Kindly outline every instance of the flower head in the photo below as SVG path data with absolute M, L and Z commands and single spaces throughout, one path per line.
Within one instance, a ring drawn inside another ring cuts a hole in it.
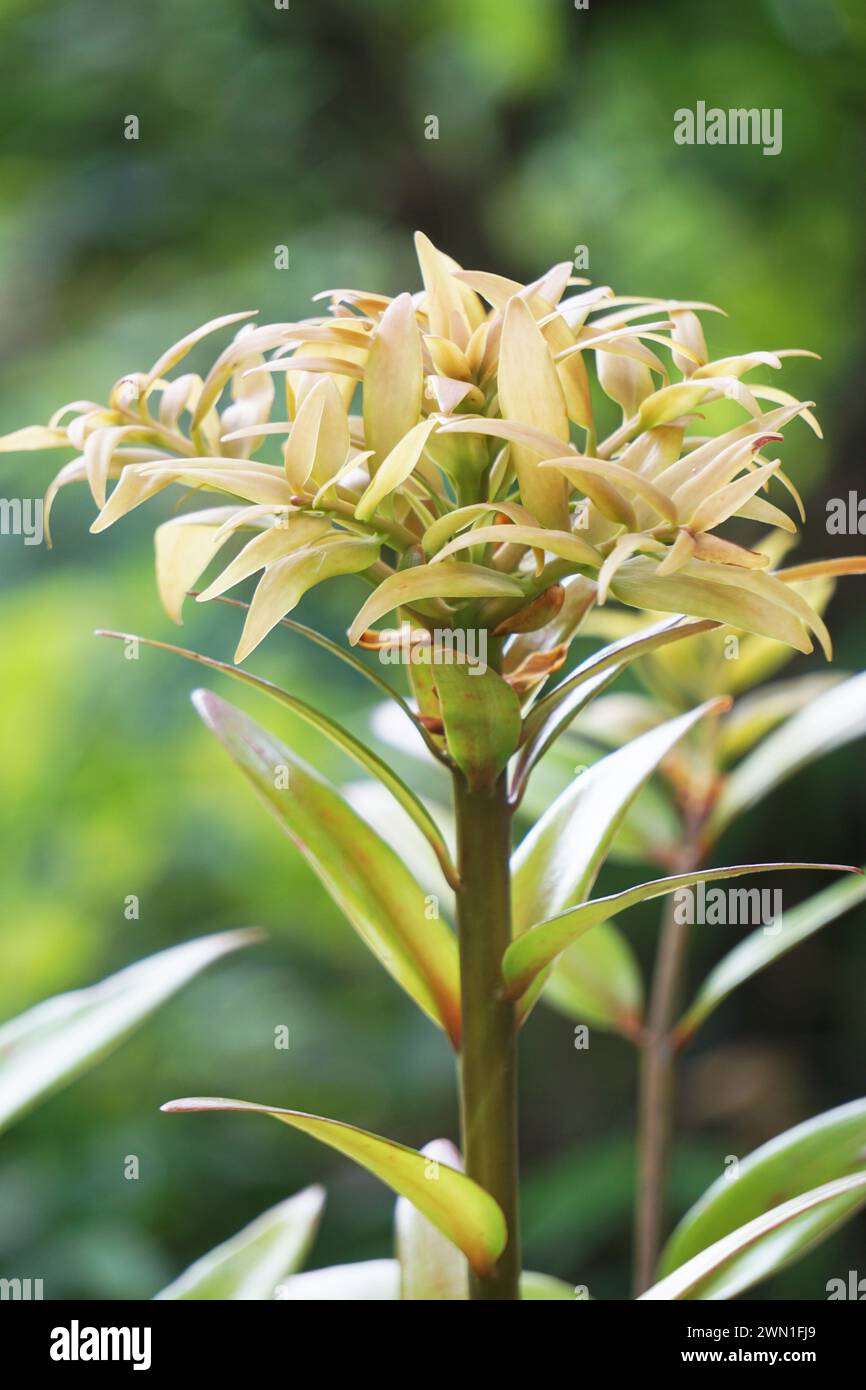
M 717 312 L 712 305 L 620 295 L 573 278 L 570 263 L 558 264 L 530 285 L 461 268 L 420 233 L 416 239 L 423 289 L 391 299 L 376 293 L 336 288 L 316 297 L 320 311 L 310 319 L 256 327 L 245 321 L 205 376 L 175 370 L 201 338 L 252 316 L 238 313 L 208 323 L 168 349 L 149 370 L 119 379 L 106 405 L 78 401 L 59 410 L 48 424 L 6 437 L 5 449 L 73 446 L 78 455 L 61 469 L 48 491 L 47 512 L 61 486 L 84 479 L 100 509 L 92 529 L 99 532 L 171 485 L 220 496 L 221 504 L 178 514 L 156 530 L 157 576 L 164 607 L 179 622 L 184 596 L 232 541 L 244 543 L 198 597 L 204 602 L 260 574 L 236 657 L 242 661 L 312 587 L 338 574 L 359 573 L 374 587 L 349 628 L 352 643 L 363 639 L 372 625 L 399 608 L 417 626 L 483 627 L 495 635 L 569 632 L 559 613 L 569 585 L 580 579 L 566 613 L 614 598 L 631 607 L 709 617 L 809 652 L 811 631 L 829 652 L 824 622 L 798 591 L 769 572 L 770 556 L 718 534 L 731 517 L 794 533 L 796 524 L 767 492 L 785 489 L 802 515 L 802 503 L 775 455 L 784 427 L 799 415 L 819 434 L 809 403 L 744 378 L 801 353 L 761 351 L 710 361 L 699 314 Z M 556 641 L 539 648 L 523 637 L 524 679 L 531 684 L 555 667 Z M 705 407 L 720 399 L 741 407 L 743 421 L 715 436 L 702 433 Z M 617 407 L 622 418 L 604 435 L 598 417 Z M 261 460 L 279 442 L 280 462 Z

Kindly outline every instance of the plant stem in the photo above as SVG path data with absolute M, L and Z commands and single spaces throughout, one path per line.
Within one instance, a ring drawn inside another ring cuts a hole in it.
M 687 924 L 676 919 L 676 897 L 668 897 L 664 911 L 659 947 L 652 983 L 646 1033 L 643 1040 L 640 1063 L 638 1112 L 638 1159 L 635 1225 L 635 1294 L 643 1293 L 653 1283 L 664 1231 L 665 1203 L 674 1096 L 676 1045 L 673 1036 L 684 968 L 689 929 Z M 688 838 L 674 872 L 686 873 L 697 867 L 700 857 L 694 833 Z
M 493 1196 L 502 1208 L 508 1228 L 508 1242 L 492 1276 L 470 1276 L 470 1298 L 477 1300 L 518 1300 L 521 1262 L 518 1205 L 517 1064 L 517 1025 L 515 1004 L 501 1000 L 501 959 L 511 939 L 510 888 L 511 818 L 504 773 L 490 791 L 472 791 L 459 771 L 454 778 L 454 799 L 458 837 L 458 867 L 461 883 L 457 896 L 462 998 L 462 1049 L 460 1063 L 462 1149 L 467 1174 Z

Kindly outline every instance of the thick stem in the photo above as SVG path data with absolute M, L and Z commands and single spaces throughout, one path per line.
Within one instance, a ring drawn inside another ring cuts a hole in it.
M 515 1300 L 519 1298 L 520 1250 L 518 1202 L 517 1070 L 517 1028 L 515 1004 L 501 1000 L 501 960 L 511 938 L 510 891 L 511 815 L 504 774 L 490 791 L 471 791 L 459 771 L 453 780 L 458 839 L 458 867 L 461 883 L 457 896 L 462 998 L 462 1047 L 460 1063 L 462 1146 L 466 1172 L 499 1202 L 508 1226 L 508 1242 L 492 1276 L 470 1278 L 470 1298 L 477 1300 Z
M 673 1033 L 680 996 L 688 939 L 688 925 L 676 919 L 676 898 L 669 897 L 666 904 L 651 991 L 646 1033 L 643 1039 L 639 1074 L 637 1187 L 635 1221 L 635 1294 L 643 1293 L 653 1282 L 664 1235 L 666 1192 L 674 1097 L 676 1050 Z M 696 866 L 699 858 L 694 839 L 689 838 L 675 872 L 686 873 Z

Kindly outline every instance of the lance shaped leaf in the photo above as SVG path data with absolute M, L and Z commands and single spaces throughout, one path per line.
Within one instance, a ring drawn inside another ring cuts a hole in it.
M 207 602 L 261 570 L 269 568 L 288 555 L 321 541 L 327 536 L 347 540 L 345 533 L 334 530 L 326 517 L 297 514 L 287 517 L 285 524 L 269 526 L 247 543 L 230 563 L 197 597 L 197 602 Z
M 436 598 L 452 598 L 523 597 L 524 591 L 520 584 L 507 576 L 478 565 L 449 560 L 435 565 L 422 565 L 393 574 L 381 583 L 359 611 L 349 630 L 349 639 L 353 646 L 359 641 L 365 630 L 386 614 L 397 608 Z
M 799 595 L 791 602 L 794 591 L 769 574 L 705 561 L 689 560 L 675 574 L 660 576 L 655 571 L 655 562 L 648 557 L 637 556 L 625 561 L 611 582 L 609 591 L 621 602 L 632 607 L 685 614 L 711 619 L 785 643 L 802 652 L 811 653 L 812 645 L 806 629 L 811 626 L 823 641 L 827 641 L 826 629 L 818 616 Z
M 835 884 L 783 914 L 778 920 L 751 933 L 737 944 L 710 972 L 702 984 L 694 1001 L 676 1028 L 680 1042 L 691 1036 L 704 1020 L 739 986 L 866 898 L 866 873 Z
M 491 787 L 518 745 L 521 725 L 520 703 L 516 694 L 497 672 L 489 667 L 471 666 L 464 662 L 448 663 L 436 659 L 434 650 L 433 679 L 438 694 L 448 750 L 455 763 L 463 772 L 471 788 L 477 790 Z
M 627 890 L 588 901 L 541 922 L 515 939 L 507 949 L 503 961 L 503 976 L 508 998 L 517 998 L 551 962 L 586 932 L 608 918 L 640 903 L 699 883 L 763 872 L 801 869 L 859 873 L 855 867 L 845 865 L 803 862 L 778 862 L 742 865 L 700 870 L 649 881 Z
M 385 498 L 403 483 L 412 474 L 420 459 L 430 435 L 436 427 L 436 421 L 426 420 L 414 426 L 406 435 L 401 438 L 378 468 L 356 507 L 355 514 L 359 520 L 369 520 Z
M 424 894 L 396 853 L 355 813 L 334 788 L 287 747 L 237 709 L 205 690 L 194 692 L 193 703 L 207 726 L 214 732 L 371 951 L 416 1003 L 459 1045 L 460 1027 L 459 969 L 455 937 L 442 919 L 427 920 Z
M 258 584 L 235 655 L 235 661 L 239 663 L 246 659 L 265 637 L 300 601 L 304 594 L 316 585 L 337 576 L 360 572 L 370 567 L 379 556 L 380 542 L 374 538 L 336 538 L 325 544 L 321 543 L 295 551 L 269 566 Z
M 197 343 L 210 334 L 224 327 L 254 317 L 258 310 L 237 312 L 215 318 L 187 334 L 163 352 L 153 365 L 146 378 L 145 389 L 175 367 L 192 349 Z
M 238 516 L 242 510 L 234 506 L 209 509 L 176 517 L 158 527 L 154 537 L 155 544 L 157 583 L 161 601 L 166 612 L 176 623 L 181 624 L 183 602 L 188 590 L 198 579 L 208 566 L 227 536 L 219 533 L 225 523 Z
M 391 302 L 380 320 L 373 338 L 365 371 L 363 398 L 364 433 L 367 447 L 373 450 L 372 472 L 418 422 L 421 412 L 423 389 L 423 365 L 421 341 L 411 294 L 403 293 Z
M 512 858 L 512 900 L 515 937 L 519 938 L 562 907 L 587 897 L 616 833 L 636 795 L 663 758 L 702 716 L 727 708 L 726 701 L 713 701 L 651 730 L 595 763 L 563 792 L 522 841 Z M 527 982 L 533 986 L 522 1003 L 521 1012 L 526 1017 L 544 983 L 539 968 Z M 560 952 L 555 950 L 545 965 Z
M 305 1133 L 350 1158 L 409 1201 L 466 1256 L 475 1272 L 482 1276 L 491 1274 L 508 1238 L 504 1218 L 497 1202 L 471 1179 L 443 1163 L 433 1163 L 419 1151 L 345 1123 L 292 1110 L 214 1097 L 193 1097 L 170 1102 L 161 1108 L 170 1113 L 209 1111 L 237 1111 L 267 1115 Z
M 711 701 L 652 730 L 595 763 L 571 783 L 525 837 L 513 855 L 513 907 L 516 934 L 522 933 L 568 904 L 583 899 L 590 890 L 617 827 L 636 794 L 667 753 L 705 715 L 726 709 L 726 701 Z
M 103 1059 L 161 1004 L 208 965 L 235 950 L 261 938 L 253 931 L 233 931 L 196 939 L 171 948 L 134 964 L 92 986 L 48 999 L 0 1027 L 0 1129 L 4 1128 L 44 1097 L 66 1085 L 89 1066 Z
M 432 815 L 415 794 L 387 763 L 336 721 L 277 685 L 240 668 L 185 648 L 136 635 L 98 630 L 95 635 L 131 642 L 178 655 L 224 674 L 270 697 L 324 735 L 333 744 L 379 781 L 409 816 L 433 849 L 449 885 L 453 888 L 457 886 L 457 873 L 444 837 Z M 388 798 L 388 805 L 393 814 L 393 804 Z
M 768 1142 L 739 1163 L 737 1178 L 720 1177 L 681 1221 L 668 1242 L 658 1267 L 662 1282 L 655 1288 L 680 1287 L 682 1292 L 654 1294 L 658 1298 L 729 1299 L 794 1260 L 832 1232 L 866 1200 L 866 1100 L 860 1099 L 812 1118 Z M 742 1240 L 743 1228 L 752 1229 L 749 1239 Z
M 575 564 L 599 569 L 603 558 L 594 547 L 570 532 L 547 529 L 519 524 L 495 524 L 466 531 L 444 546 L 431 560 L 431 564 L 438 564 L 458 550 L 485 544 L 508 544 L 523 545 L 552 553 Z
M 526 304 L 517 296 L 508 301 L 503 324 L 498 371 L 498 384 L 501 412 L 507 418 L 525 423 L 568 443 L 569 429 L 565 399 L 550 349 Z M 567 481 L 553 470 L 542 471 L 538 467 L 538 456 L 521 445 L 512 445 L 512 454 L 520 485 L 522 502 L 541 524 L 561 530 L 568 530 Z
M 664 620 L 601 648 L 579 665 L 563 682 L 540 701 L 525 721 L 523 745 L 514 775 L 514 793 L 520 796 L 532 769 L 559 735 L 595 695 L 599 693 L 631 662 L 665 646 L 712 629 L 714 625 L 711 621 L 684 622 L 679 617 Z M 606 672 L 610 674 L 607 680 L 600 679 Z
M 317 1231 L 325 1199 L 324 1188 L 311 1186 L 267 1211 L 232 1237 L 196 1261 L 180 1276 L 155 1296 L 157 1300 L 269 1301 L 276 1298 L 279 1281 L 294 1273 L 304 1262 Z
M 710 819 L 709 833 L 716 838 L 739 815 L 767 795 L 782 782 L 816 759 L 866 734 L 866 673 L 861 673 L 835 686 L 819 696 L 764 739 L 735 769 L 726 782 Z

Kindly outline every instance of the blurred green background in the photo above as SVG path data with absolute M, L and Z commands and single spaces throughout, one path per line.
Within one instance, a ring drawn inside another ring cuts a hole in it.
M 1 430 L 40 420 L 64 400 L 102 397 L 123 371 L 147 368 L 164 346 L 210 316 L 257 306 L 265 321 L 303 316 L 316 289 L 349 284 L 391 292 L 418 286 L 409 233 L 417 225 L 464 264 L 527 279 L 586 244 L 592 279 L 631 292 L 713 300 L 731 315 L 710 320 L 714 355 L 753 348 L 810 347 L 824 360 L 786 367 L 784 386 L 817 397 L 827 442 L 795 426 L 784 458 L 812 508 L 801 557 L 865 548 L 824 533 L 825 500 L 857 486 L 862 471 L 864 325 L 854 310 L 862 275 L 865 13 L 853 0 L 743 0 L 574 6 L 565 0 L 292 0 L 288 11 L 263 0 L 153 0 L 147 5 L 91 0 L 0 0 Z M 173 638 L 156 599 L 151 563 L 153 508 L 92 539 L 90 497 L 69 489 L 54 512 L 54 551 L 0 538 L 0 827 L 3 865 L 0 1019 L 184 938 L 247 923 L 267 928 L 270 943 L 223 962 L 167 1006 L 110 1060 L 34 1112 L 0 1140 L 0 1272 L 44 1279 L 46 1297 L 149 1297 L 188 1263 L 279 1198 L 320 1177 L 331 1194 L 313 1265 L 389 1254 L 391 1201 L 384 1188 L 313 1143 L 263 1121 L 159 1116 L 163 1099 L 196 1092 L 234 1095 L 332 1114 L 415 1145 L 455 1130 L 454 1080 L 444 1045 L 369 956 L 194 716 L 186 698 L 199 673 L 154 651 L 134 662 L 90 634 L 99 625 Z M 737 993 L 686 1057 L 671 1207 L 679 1215 L 724 1166 L 783 1128 L 863 1092 L 865 915 L 861 909 Z M 594 1032 L 589 1053 L 575 1051 L 570 1022 L 540 1008 L 524 1036 L 522 1078 L 526 1262 L 610 1298 L 629 1296 L 634 1062 L 626 1043 Z M 795 779 L 723 845 L 721 859 L 813 857 L 860 863 L 866 838 L 862 745 Z M 776 159 L 755 148 L 683 148 L 673 145 L 673 111 L 703 98 L 709 105 L 782 107 L 785 145 Z M 272 638 L 253 664 L 363 730 L 370 708 L 356 680 L 289 636 Z M 753 1295 L 823 1299 L 826 1279 L 864 1265 L 862 1222 Z M 831 614 L 841 668 L 864 666 L 863 591 L 856 579 L 840 589 Z M 217 605 L 187 614 L 189 644 L 229 658 L 238 616 Z M 59 455 L 5 457 L 3 495 L 39 496 Z M 305 604 L 300 617 L 338 635 L 358 591 L 339 581 Z M 651 960 L 655 913 L 627 923 L 642 959 Z M 719 942 L 696 935 L 692 978 L 720 954 Z M 280 713 L 241 701 L 274 726 L 309 743 Z M 290 1051 L 274 1051 L 273 1028 L 290 1026 Z M 140 1156 L 140 1181 L 122 1177 L 127 1154 Z M 125 115 L 139 116 L 140 140 L 123 139 Z M 289 246 L 290 269 L 274 269 L 274 246 Z M 124 899 L 140 897 L 140 920 L 125 920 Z M 439 116 L 439 141 L 424 139 L 426 116 Z

